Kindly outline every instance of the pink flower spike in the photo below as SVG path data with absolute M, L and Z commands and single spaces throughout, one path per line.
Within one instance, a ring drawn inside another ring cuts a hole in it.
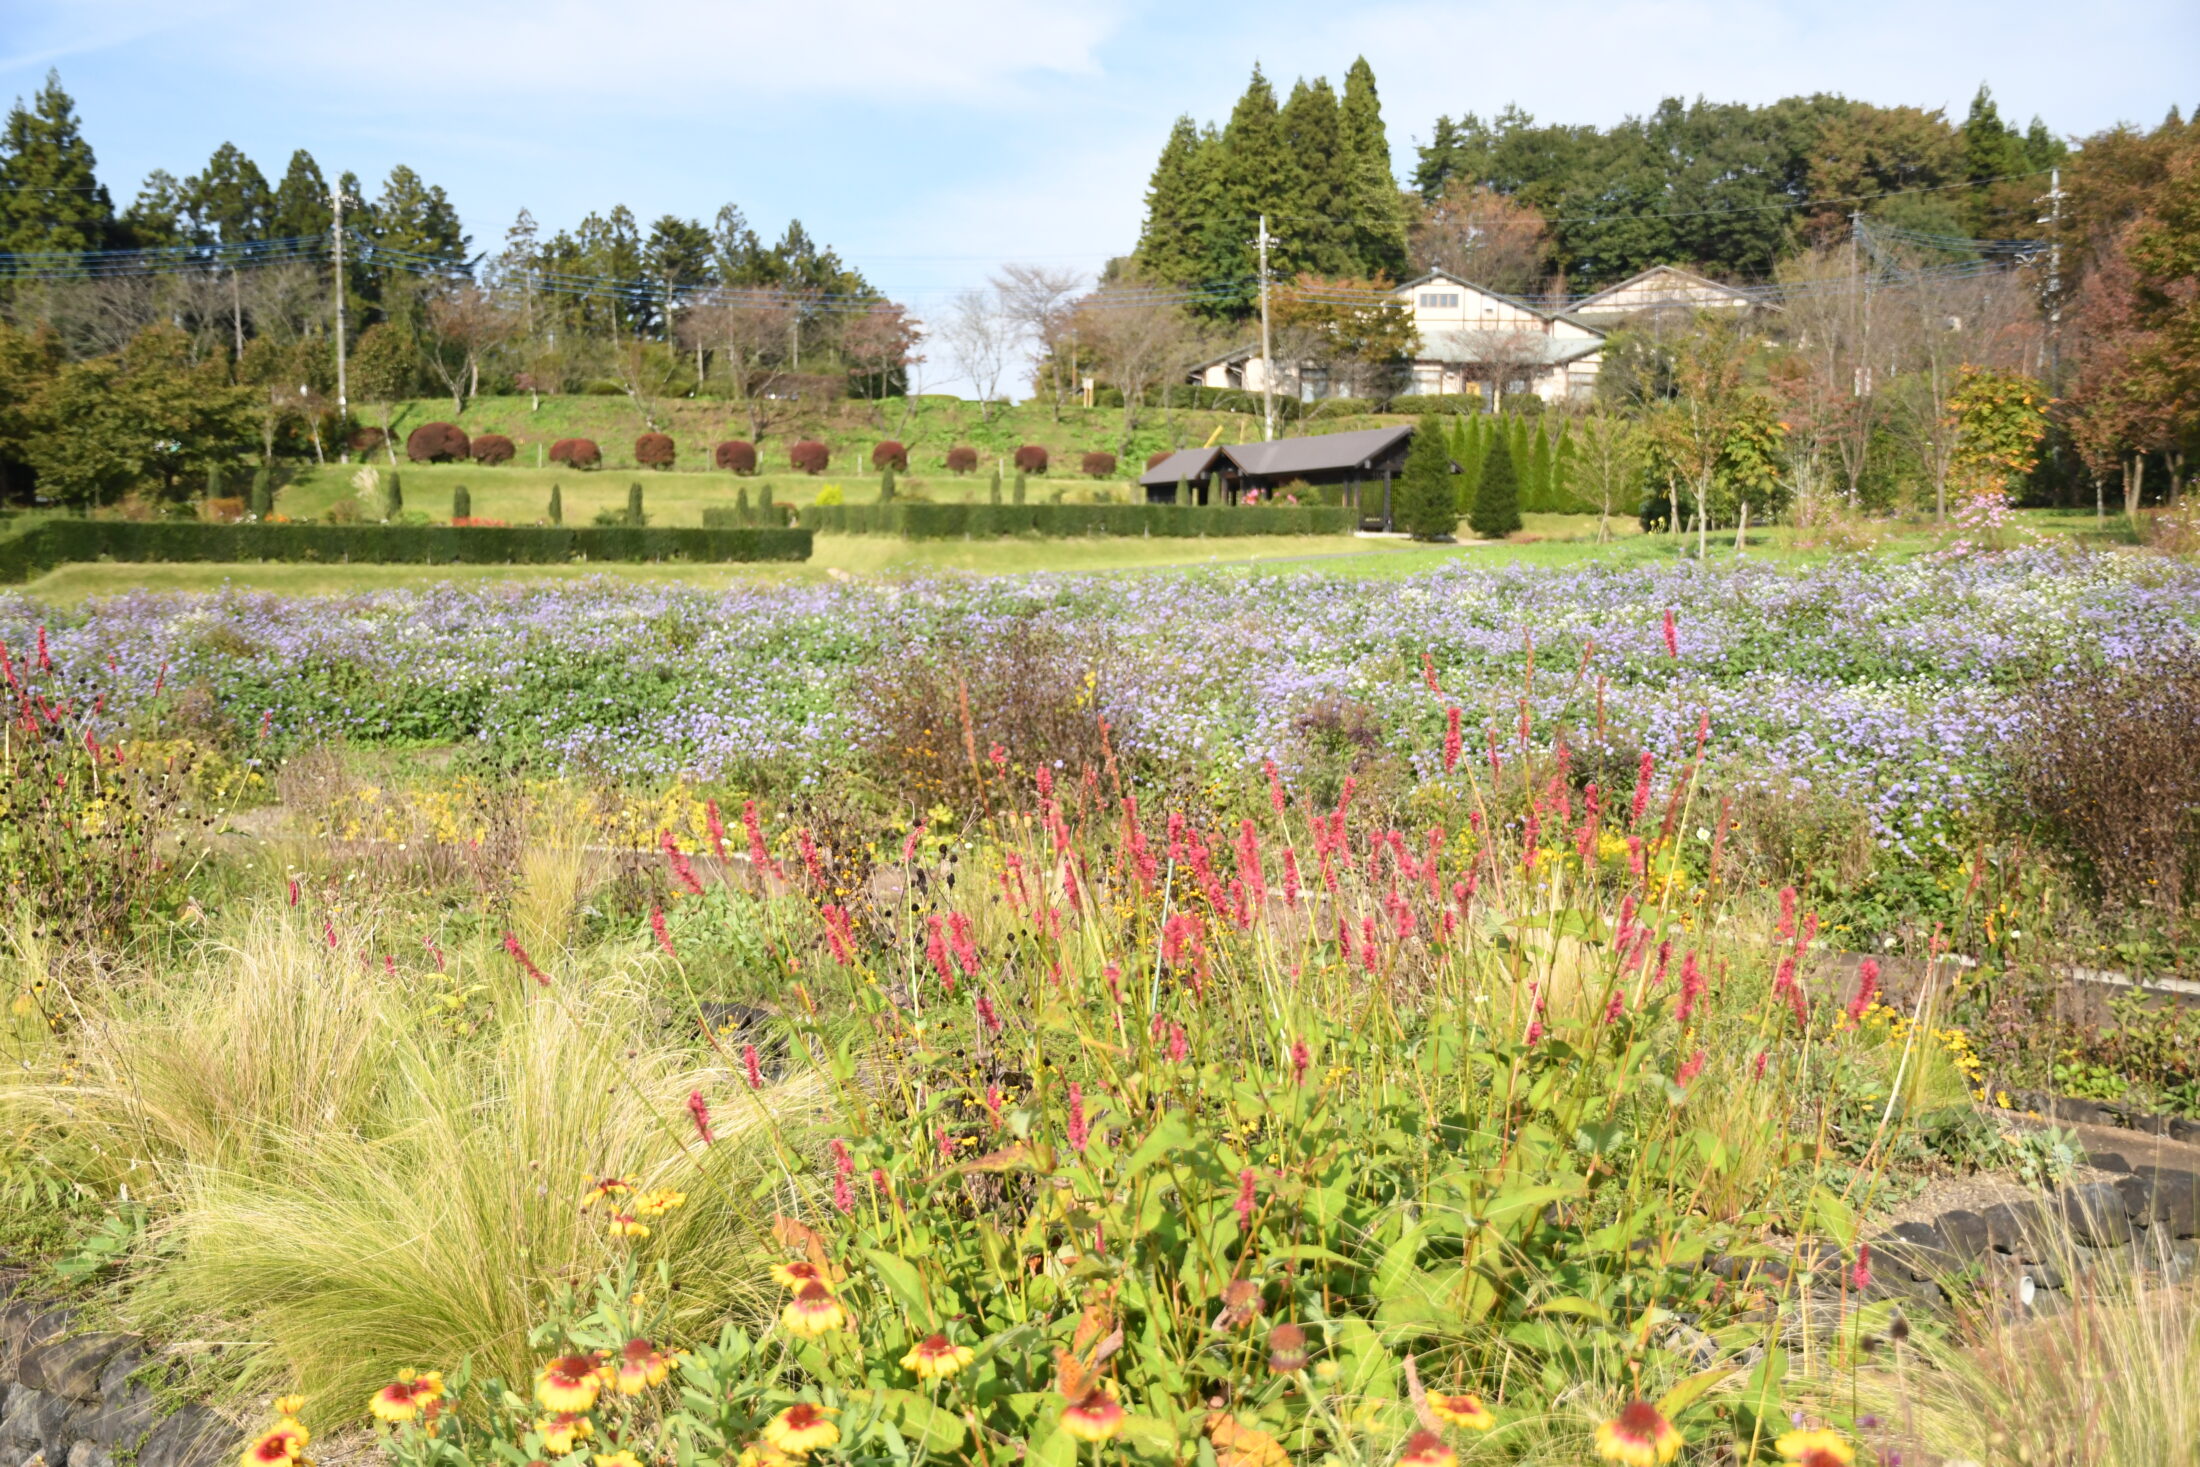
M 752 1043 L 744 1044 L 741 1052 L 747 1082 L 752 1090 L 760 1090 L 763 1084 L 757 1047 Z
M 1707 1062 L 1706 1050 L 1699 1048 L 1681 1066 L 1677 1075 L 1677 1083 L 1684 1087 L 1690 1084 L 1703 1070 Z
M 665 916 L 661 906 L 653 906 L 650 918 L 650 927 L 659 946 L 667 955 L 677 958 L 677 953 L 670 936 Z
M 1239 1192 L 1233 1207 L 1238 1217 L 1241 1230 L 1249 1229 L 1255 1204 L 1256 1172 L 1249 1168 L 1241 1171 L 1239 1179 Z
M 693 1090 L 687 1099 L 686 1104 L 702 1142 L 707 1145 L 713 1143 L 715 1138 L 711 1126 L 708 1105 L 700 1090 Z
M 1066 1135 L 1072 1150 L 1083 1152 L 1089 1139 L 1089 1125 L 1085 1111 L 1082 1085 L 1072 1081 L 1068 1087 L 1069 1111 L 1066 1126 Z
M 541 986 L 548 987 L 551 981 L 537 966 L 521 945 L 513 932 L 506 930 L 502 941 L 506 949 L 525 974 Z
M 1669 657 L 1677 660 L 1679 656 L 1676 619 L 1674 611 L 1668 607 L 1663 614 L 1662 629 L 1664 644 Z

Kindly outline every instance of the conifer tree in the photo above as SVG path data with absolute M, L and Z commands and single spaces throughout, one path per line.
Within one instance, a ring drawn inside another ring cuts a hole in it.
M 1189 506 L 1192 502 L 1192 492 L 1187 475 L 1181 472 L 1175 489 L 1173 502 L 1179 506 Z
M 403 493 L 400 476 L 397 472 L 393 471 L 384 477 L 384 492 L 383 519 L 388 520 L 395 520 L 403 513 L 404 507 Z
M 770 481 L 763 481 L 759 486 L 759 510 L 768 521 L 774 513 L 774 504 L 773 489 Z
M 628 525 L 637 527 L 646 523 L 643 502 L 643 485 L 638 481 L 630 484 L 625 518 Z
M 1552 445 L 1543 425 L 1539 421 L 1532 430 L 1530 457 L 1523 500 L 1526 508 L 1542 512 L 1555 510 L 1552 473 Z
M 217 499 L 223 497 L 224 485 L 223 476 L 219 464 L 210 464 L 207 473 L 206 498 Z
M 1440 420 L 1432 413 L 1419 419 L 1404 465 L 1393 506 L 1393 517 L 1398 526 L 1416 539 L 1432 540 L 1452 536 L 1458 523 L 1456 492 L 1451 482 L 1450 455 Z
M 989 491 L 989 503 L 999 505 L 1002 501 L 1002 485 L 997 466 L 990 480 Z
M 265 520 L 273 514 L 274 500 L 270 470 L 263 466 L 255 470 L 251 483 L 248 509 L 258 519 Z
M 470 493 L 465 485 L 459 484 L 453 489 L 452 516 L 454 521 L 473 518 Z
M 1352 221 L 1351 249 L 1357 261 L 1357 273 L 1368 276 L 1383 274 L 1394 280 L 1404 279 L 1407 269 L 1406 218 L 1395 177 L 1373 71 L 1363 56 L 1348 70 L 1340 111 L 1340 152 L 1348 173 L 1348 216 Z
M 1298 81 L 1277 117 L 1280 141 L 1287 155 L 1296 162 L 1291 192 L 1287 200 L 1265 202 L 1268 211 L 1281 219 L 1271 221 L 1271 229 L 1283 233 L 1283 242 L 1272 250 L 1272 269 L 1287 277 L 1303 270 L 1327 276 L 1352 276 L 1360 273 L 1354 244 L 1355 168 L 1342 140 L 1337 99 L 1325 78 L 1312 82 Z
M 554 481 L 551 488 L 546 515 L 548 523 L 553 526 L 562 526 L 562 494 L 560 485 Z
M 1493 539 L 1511 534 L 1521 527 L 1516 468 L 1510 444 L 1505 436 L 1496 436 L 1484 460 L 1469 523 L 1478 535 Z
M 750 503 L 747 486 L 744 484 L 737 486 L 737 500 L 736 507 L 739 520 L 745 524 L 752 522 L 750 511 Z
M 1213 155 L 1189 116 L 1179 116 L 1152 174 L 1148 189 L 1146 221 L 1136 252 L 1141 270 L 1149 276 L 1172 284 L 1189 285 L 1202 279 L 1205 249 L 1204 234 L 1213 211 Z
M 112 200 L 96 177 L 94 152 L 82 134 L 72 98 L 62 89 L 57 71 L 49 71 L 44 85 L 28 108 L 18 99 L 0 127 L 0 250 L 15 252 L 53 251 L 80 252 L 102 248 L 113 223 Z
M 894 468 L 889 464 L 882 471 L 880 485 L 879 502 L 883 504 L 893 502 L 896 496 L 896 483 Z
M 1222 217 L 1235 222 L 1206 232 L 1205 280 L 1240 280 L 1252 275 L 1256 261 L 1246 222 L 1265 212 L 1274 215 L 1291 212 L 1298 190 L 1298 165 L 1285 144 L 1278 105 L 1270 85 L 1257 64 L 1245 93 L 1240 97 L 1221 135 L 1219 204 Z M 1288 252 L 1273 252 L 1271 268 L 1288 273 Z
M 1025 472 L 1018 468 L 1013 484 L 1012 502 L 1017 505 L 1025 505 L 1027 489 Z

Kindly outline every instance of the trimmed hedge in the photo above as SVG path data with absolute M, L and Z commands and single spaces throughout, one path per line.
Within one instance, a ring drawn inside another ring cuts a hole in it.
M 799 518 L 805 528 L 823 533 L 891 535 L 907 539 L 944 539 L 1025 535 L 1054 538 L 1090 535 L 1176 537 L 1346 534 L 1356 528 L 1357 514 L 1347 509 L 1319 505 L 1182 507 L 1171 504 L 1065 505 L 938 504 L 903 500 L 890 503 L 804 507 Z M 707 525 L 726 512 L 711 508 L 703 513 Z
M 593 440 L 582 438 L 558 439 L 551 447 L 548 454 L 550 462 L 564 465 L 583 470 L 596 468 L 601 462 L 601 449 Z
M 744 440 L 727 440 L 716 445 L 713 456 L 715 467 L 741 475 L 753 474 L 757 467 L 757 451 L 753 444 Z
M 637 466 L 654 469 L 668 469 L 675 465 L 677 456 L 675 441 L 668 435 L 655 432 L 641 434 L 635 441 L 634 452 Z
M 831 449 L 824 443 L 814 440 L 805 439 L 794 443 L 789 450 L 790 466 L 794 469 L 811 475 L 822 474 L 830 465 Z
M 501 434 L 488 433 L 477 436 L 472 440 L 471 453 L 475 461 L 486 466 L 498 466 L 510 461 L 515 455 L 515 445 L 509 437 Z
M 958 445 L 950 448 L 945 457 L 945 466 L 948 471 L 959 475 L 973 472 L 978 465 L 978 456 L 975 448 L 965 445 Z
M 446 462 L 468 459 L 471 450 L 468 435 L 456 425 L 441 421 L 433 421 L 414 429 L 406 439 L 406 456 L 412 462 Z
M 1050 459 L 1048 450 L 1043 445 L 1025 444 L 1016 449 L 1013 456 L 1013 462 L 1018 471 L 1045 476 L 1048 471 Z
M 0 540 L 0 583 L 22 581 L 63 563 L 96 561 L 237 563 L 267 561 L 421 564 L 552 564 L 577 560 L 636 562 L 678 559 L 698 562 L 797 561 L 810 557 L 813 536 L 809 529 L 694 527 L 558 527 L 404 526 L 247 523 L 222 525 L 48 518 Z
M 894 469 L 901 472 L 908 472 L 908 451 L 904 444 L 896 440 L 882 440 L 875 445 L 871 455 L 871 463 L 874 470 Z

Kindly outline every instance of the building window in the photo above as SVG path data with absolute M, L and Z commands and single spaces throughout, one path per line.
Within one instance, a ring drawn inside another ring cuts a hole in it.
M 1457 292 L 1422 292 L 1418 298 L 1418 307 L 1423 308 L 1441 308 L 1450 309 L 1459 307 L 1460 297 Z

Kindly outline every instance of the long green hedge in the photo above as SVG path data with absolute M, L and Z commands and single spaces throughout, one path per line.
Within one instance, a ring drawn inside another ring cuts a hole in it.
M 1061 538 L 1081 536 L 1185 537 L 1347 534 L 1355 528 L 1356 513 L 1346 508 L 1318 505 L 1271 505 L 1224 507 L 1180 507 L 1170 504 L 1089 505 L 898 502 L 804 507 L 800 512 L 804 528 L 824 533 L 885 535 L 917 540 L 1019 536 Z M 737 511 L 705 509 L 705 525 L 720 523 L 720 517 Z
M 0 583 L 21 581 L 59 564 L 88 561 L 237 563 L 259 561 L 436 564 L 553 564 L 582 560 L 620 562 L 679 560 L 698 562 L 799 561 L 809 558 L 814 537 L 809 529 L 654 527 L 487 527 L 157 522 L 49 519 L 32 522 L 13 535 L 0 535 Z

